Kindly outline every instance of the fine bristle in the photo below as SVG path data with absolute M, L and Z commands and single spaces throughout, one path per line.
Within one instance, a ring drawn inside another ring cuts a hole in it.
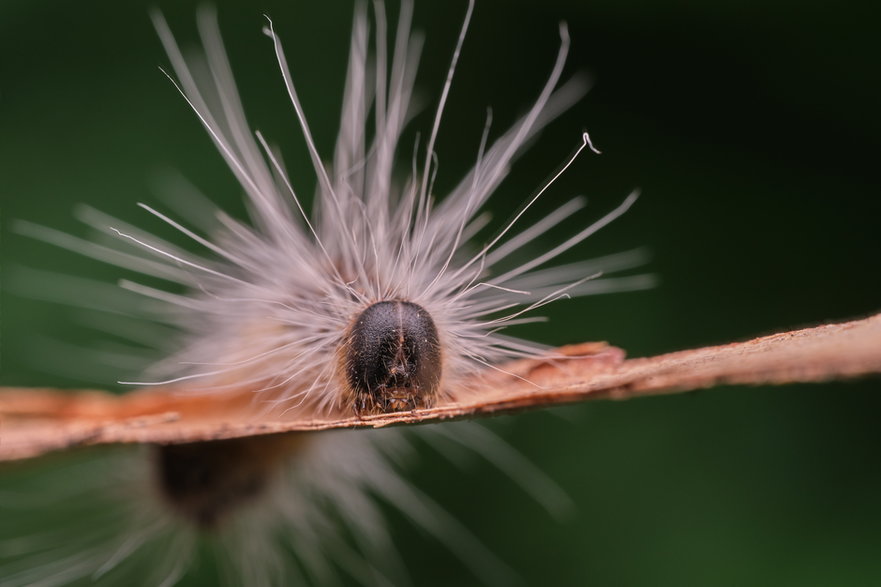
M 231 384 L 253 386 L 258 399 L 280 412 L 337 411 L 347 406 L 335 353 L 355 319 L 370 305 L 385 300 L 404 300 L 424 308 L 437 327 L 442 353 L 442 394 L 455 398 L 467 376 L 505 360 L 535 354 L 541 347 L 500 334 L 501 328 L 524 321 L 523 315 L 561 297 L 604 291 L 590 282 L 600 275 L 573 264 L 550 271 L 546 265 L 624 212 L 636 198 L 633 194 L 618 208 L 546 252 L 511 267 L 511 256 L 539 234 L 547 232 L 581 204 L 578 199 L 525 228 L 522 217 L 585 148 L 597 152 L 586 133 L 574 155 L 490 242 L 477 247 L 467 239 L 482 218 L 483 207 L 527 142 L 583 93 L 579 80 L 559 85 L 570 39 L 562 26 L 560 48 L 548 78 L 531 108 L 494 142 L 484 133 L 474 166 L 444 199 L 431 194 L 435 141 L 473 7 L 469 5 L 436 110 L 422 165 L 401 181 L 395 162 L 403 129 L 412 115 L 410 106 L 421 44 L 410 31 L 411 5 L 404 4 L 390 53 L 386 45 L 384 11 L 378 6 L 374 54 L 369 51 L 369 22 L 363 7 L 356 11 L 340 126 L 331 169 L 323 165 L 273 22 L 268 18 L 264 33 L 270 38 L 282 79 L 310 154 L 318 183 L 318 194 L 309 215 L 279 157 L 261 133 L 249 130 L 212 10 L 200 11 L 198 22 L 204 53 L 197 61 L 186 59 L 161 15 L 153 15 L 157 30 L 171 61 L 175 85 L 196 114 L 245 191 L 252 224 L 230 220 L 209 240 L 151 206 L 145 209 L 195 241 L 206 253 L 199 255 L 175 249 L 131 229 L 112 227 L 119 236 L 140 248 L 153 263 L 166 264 L 187 276 L 168 279 L 199 287 L 192 295 L 177 297 L 127 281 L 125 287 L 187 311 L 170 314 L 185 334 L 181 350 L 162 363 L 161 378 L 130 383 L 143 385 L 185 382 L 192 390 L 221 389 Z M 625 289 L 641 286 L 637 281 L 619 284 Z

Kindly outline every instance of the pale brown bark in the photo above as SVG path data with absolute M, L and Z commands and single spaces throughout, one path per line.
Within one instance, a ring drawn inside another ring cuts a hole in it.
M 881 314 L 866 319 L 766 336 L 746 342 L 690 350 L 652 357 L 624 360 L 624 351 L 599 342 L 558 348 L 555 352 L 570 358 L 521 361 L 503 366 L 504 373 L 495 371 L 487 374 L 458 400 L 426 409 L 358 418 L 347 414 L 319 418 L 304 415 L 280 416 L 261 411 L 250 388 L 222 394 L 189 394 L 185 388 L 150 388 L 119 396 L 97 391 L 67 391 L 33 388 L 0 388 L 0 461 L 23 459 L 74 446 L 116 443 L 183 443 L 298 431 L 314 431 L 338 428 L 365 428 L 492 415 L 499 413 L 595 399 L 626 399 L 648 395 L 673 393 L 726 384 L 780 384 L 841 379 L 881 373 Z

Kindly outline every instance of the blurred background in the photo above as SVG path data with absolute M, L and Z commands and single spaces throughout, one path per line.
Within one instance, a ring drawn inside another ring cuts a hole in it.
M 492 106 L 498 132 L 529 106 L 547 77 L 559 44 L 557 22 L 567 21 L 573 42 L 567 74 L 587 73 L 595 85 L 586 97 L 542 134 L 489 203 L 500 224 L 568 158 L 587 128 L 603 155 L 583 155 L 539 203 L 535 216 L 578 193 L 587 195 L 590 205 L 562 228 L 572 232 L 613 208 L 636 186 L 644 194 L 630 212 L 573 251 L 566 261 L 643 247 L 653 255 L 646 269 L 660 279 L 654 290 L 560 302 L 545 309 L 551 322 L 521 329 L 517 334 L 554 345 L 606 339 L 636 357 L 719 343 L 830 321 L 867 316 L 881 308 L 881 197 L 878 164 L 881 130 L 878 10 L 873 2 L 514 1 L 480 0 L 475 11 L 437 145 L 440 167 L 435 191 L 449 190 L 473 164 L 487 106 Z M 410 470 L 411 480 L 461 520 L 529 585 L 877 585 L 881 580 L 880 380 L 768 388 L 727 388 L 620 403 L 596 403 L 499 418 L 488 424 L 560 484 L 577 506 L 565 520 L 554 519 L 501 474 L 475 458 L 455 467 L 428 450 Z M 38 2 L 6 0 L 0 6 L 0 327 L 0 385 L 114 386 L 119 374 L 91 369 L 76 350 L 104 337 L 67 307 L 32 298 L 52 282 L 15 285 L 18 266 L 115 281 L 118 270 L 11 232 L 12 220 L 23 219 L 79 235 L 87 233 L 72 213 L 82 202 L 151 230 L 158 225 L 134 203 L 155 201 L 163 178 L 178 171 L 233 213 L 241 210 L 239 189 L 189 108 L 157 68 L 168 63 L 147 16 L 158 5 L 184 45 L 195 38 L 195 2 Z M 222 30 L 251 122 L 281 146 L 290 174 L 307 194 L 314 182 L 305 147 L 280 82 L 270 43 L 260 32 L 264 12 L 273 16 L 320 151 L 330 155 L 336 131 L 351 21 L 351 4 L 264 0 L 260 3 L 217 1 Z M 466 2 L 416 2 L 415 23 L 428 36 L 417 86 L 426 106 L 410 128 L 428 130 Z M 397 543 L 416 585 L 469 584 L 478 580 L 438 543 L 391 513 Z M 184 584 L 211 584 L 210 574 L 195 572 Z

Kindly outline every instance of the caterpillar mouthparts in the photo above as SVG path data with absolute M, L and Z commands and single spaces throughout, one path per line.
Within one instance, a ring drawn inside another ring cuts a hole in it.
M 428 312 L 417 304 L 401 300 L 380 301 L 369 306 L 356 318 L 341 348 L 344 381 L 341 387 L 344 405 L 351 406 L 357 416 L 432 407 L 439 392 L 442 369 L 441 346 L 436 326 Z

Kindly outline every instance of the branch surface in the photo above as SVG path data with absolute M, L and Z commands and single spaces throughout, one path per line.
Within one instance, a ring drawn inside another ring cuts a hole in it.
M 765 336 L 750 341 L 683 351 L 647 358 L 625 359 L 623 350 L 601 343 L 587 343 L 557 348 L 553 354 L 570 357 L 527 360 L 504 365 L 501 371 L 486 374 L 462 399 L 425 409 L 357 418 L 347 414 L 319 418 L 301 415 L 287 417 L 269 414 L 254 401 L 253 389 L 242 389 L 222 394 L 194 394 L 182 388 L 149 388 L 118 396 L 99 391 L 69 391 L 35 388 L 0 388 L 0 461 L 24 459 L 76 446 L 118 443 L 188 443 L 269 434 L 348 428 L 368 428 L 476 417 L 554 405 L 600 399 L 618 400 L 650 395 L 675 393 L 720 385 L 782 384 L 852 378 L 881 373 L 881 313 L 870 318 Z

